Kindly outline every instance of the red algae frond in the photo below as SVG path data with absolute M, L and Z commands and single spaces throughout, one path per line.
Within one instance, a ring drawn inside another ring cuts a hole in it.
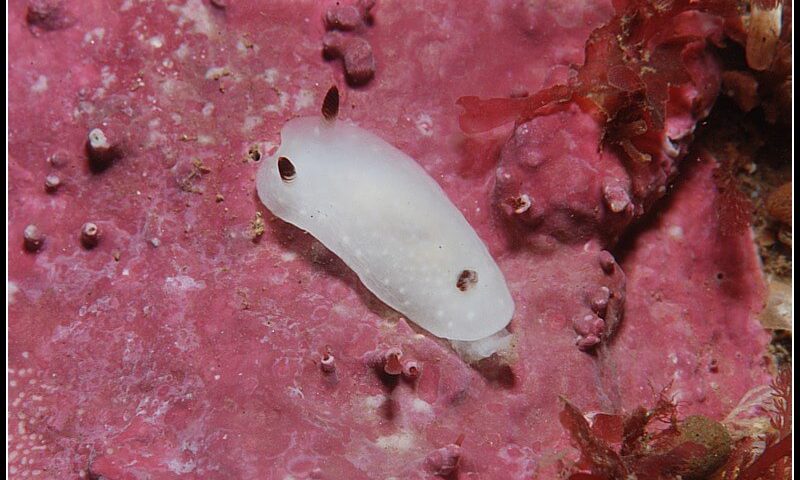
M 672 1 L 665 7 L 649 2 L 631 0 L 616 2 L 617 14 L 610 22 L 594 31 L 586 42 L 584 64 L 574 70 L 569 84 L 549 87 L 527 97 L 482 99 L 472 96 L 461 97 L 457 102 L 464 110 L 459 119 L 461 129 L 467 133 L 484 132 L 513 121 L 519 124 L 574 104 L 597 117 L 604 125 L 603 143 L 620 146 L 631 160 L 647 162 L 653 157 L 652 146 L 646 135 L 663 130 L 670 87 L 692 81 L 692 76 L 685 63 L 693 45 L 704 45 L 707 40 L 720 43 L 724 21 L 740 23 L 738 12 L 732 4 L 719 1 Z M 689 12 L 715 21 L 679 20 L 679 15 Z

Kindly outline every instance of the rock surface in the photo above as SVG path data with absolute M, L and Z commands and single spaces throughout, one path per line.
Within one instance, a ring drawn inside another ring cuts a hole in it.
M 227 2 L 224 9 L 198 0 L 159 2 L 16 2 L 9 6 L 9 315 L 10 472 L 17 477 L 138 479 L 143 478 L 422 478 L 457 465 L 460 478 L 551 478 L 563 456 L 578 458 L 558 420 L 560 394 L 586 411 L 618 411 L 649 402 L 657 390 L 671 382 L 685 413 L 723 418 L 749 389 L 767 383 L 766 336 L 755 318 L 764 301 L 760 268 L 750 236 L 719 237 L 714 209 L 713 158 L 683 160 L 677 185 L 612 257 L 607 236 L 597 237 L 559 210 L 553 234 L 527 238 L 509 224 L 497 193 L 504 187 L 498 176 L 510 153 L 496 157 L 512 130 L 490 132 L 479 144 L 459 133 L 457 99 L 465 95 L 500 96 L 566 81 L 569 63 L 582 63 L 584 39 L 613 13 L 610 3 L 384 2 L 374 8 L 372 25 L 358 34 L 370 43 L 378 69 L 367 87 L 344 90 L 340 114 L 377 133 L 419 161 L 441 185 L 483 239 L 506 276 L 517 307 L 510 329 L 517 335 L 512 357 L 468 366 L 445 343 L 421 333 L 371 295 L 351 271 L 310 236 L 274 218 L 256 199 L 254 177 L 259 161 L 278 144 L 281 124 L 295 115 L 317 114 L 330 84 L 346 84 L 340 67 L 321 58 L 325 10 L 334 2 Z M 565 170 L 559 177 L 543 166 L 529 192 L 529 212 L 569 204 L 556 185 L 615 162 L 597 153 L 597 128 L 576 112 L 534 120 L 543 143 L 527 144 L 525 152 L 552 155 L 557 141 L 573 141 L 586 171 Z M 420 367 L 420 376 L 388 375 L 370 361 L 393 347 Z M 104 169 L 92 168 L 86 138 L 99 127 L 116 155 Z M 620 193 L 591 180 L 589 193 L 574 192 L 577 206 L 606 201 L 612 211 Z M 92 250 L 82 248 L 81 225 L 94 222 L 103 237 Z M 25 249 L 24 229 L 33 223 L 46 239 L 38 250 Z M 57 192 L 47 192 L 42 184 L 53 173 L 62 180 Z M 458 454 L 431 468 L 431 459 L 457 448 Z M 321 367 L 327 356 L 335 356 L 335 369 Z M 605 213 L 590 220 L 602 225 Z

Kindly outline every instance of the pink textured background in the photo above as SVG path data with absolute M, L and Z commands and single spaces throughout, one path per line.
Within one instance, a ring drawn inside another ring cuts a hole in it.
M 518 308 L 511 327 L 518 337 L 516 355 L 507 370 L 476 369 L 464 363 L 447 345 L 413 328 L 373 297 L 343 264 L 308 235 L 277 220 L 259 204 L 254 187 L 255 162 L 247 160 L 246 151 L 257 142 L 265 153 L 278 144 L 281 124 L 294 115 L 317 114 L 324 93 L 333 82 L 344 85 L 340 64 L 321 59 L 321 2 L 233 2 L 223 11 L 198 0 L 65 3 L 71 26 L 47 33 L 25 24 L 26 1 L 10 3 L 9 128 L 9 378 L 11 471 L 15 478 L 351 478 L 426 478 L 425 457 L 465 433 L 460 478 L 548 478 L 562 458 L 577 458 L 557 418 L 561 394 L 586 411 L 622 411 L 652 400 L 653 391 L 671 382 L 684 411 L 722 418 L 748 389 L 766 382 L 765 336 L 754 317 L 763 300 L 759 266 L 750 237 L 719 238 L 713 208 L 712 160 L 685 161 L 678 184 L 618 260 L 627 276 L 625 317 L 614 339 L 594 356 L 577 350 L 571 319 L 587 311 L 584 295 L 603 281 L 594 241 L 525 248 L 512 241 L 493 204 L 494 165 L 477 163 L 457 127 L 459 95 L 502 96 L 521 86 L 531 91 L 567 78 L 568 64 L 582 62 L 584 40 L 613 13 L 609 3 L 384 1 L 375 10 L 375 24 L 362 33 L 372 44 L 378 67 L 375 79 L 364 89 L 345 91 L 340 115 L 374 131 L 419 161 L 445 190 L 487 244 L 505 274 Z M 602 165 L 597 129 L 582 113 L 560 126 L 550 121 L 553 141 L 540 144 L 541 155 L 558 155 L 568 143 L 576 144 L 589 165 Z M 398 346 L 424 366 L 418 383 L 387 384 L 364 363 L 365 356 L 387 346 Z M 89 130 L 100 127 L 126 154 L 103 173 L 90 173 L 83 147 Z M 22 230 L 33 222 L 48 236 L 43 250 L 33 255 L 22 248 Z M 99 246 L 90 252 L 80 247 L 79 230 L 84 221 L 96 221 L 103 233 Z M 323 375 L 317 362 L 328 345 L 338 361 L 336 376 Z M 198 194 L 179 188 L 199 158 L 211 171 L 192 180 Z M 259 242 L 251 241 L 250 222 L 258 211 L 264 215 L 267 230 Z M 65 184 L 55 195 L 44 192 L 44 176 L 55 171 Z M 59 167 L 45 161 L 54 154 L 64 161 Z M 226 69 L 223 77 L 213 80 L 213 68 Z

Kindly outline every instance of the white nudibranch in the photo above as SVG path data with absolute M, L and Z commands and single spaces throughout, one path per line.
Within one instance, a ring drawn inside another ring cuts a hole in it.
M 476 355 L 485 356 L 487 345 L 506 346 L 510 337 L 505 329 L 514 313 L 514 304 L 502 273 L 477 234 L 435 181 L 410 157 L 377 136 L 352 124 L 335 118 L 338 107 L 332 109 L 329 92 L 323 109 L 324 117 L 303 117 L 290 120 L 282 129 L 280 146 L 272 157 L 264 161 L 257 174 L 258 195 L 267 208 L 279 218 L 309 232 L 353 269 L 366 287 L 384 302 L 430 333 L 447 339 L 472 342 L 478 340 Z

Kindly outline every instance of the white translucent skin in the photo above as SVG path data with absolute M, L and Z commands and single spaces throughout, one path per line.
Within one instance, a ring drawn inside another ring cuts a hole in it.
M 285 221 L 309 232 L 353 269 L 367 288 L 385 303 L 402 313 L 419 326 L 437 336 L 453 340 L 474 341 L 493 335 L 506 327 L 514 313 L 514 304 L 503 275 L 477 234 L 435 181 L 410 157 L 370 132 L 341 120 L 327 121 L 318 116 L 292 119 L 283 127 L 281 145 L 275 154 L 264 162 L 257 173 L 257 188 L 260 199 L 272 213 Z M 287 157 L 296 168 L 296 177 L 289 183 L 281 178 L 277 166 L 279 157 Z M 463 292 L 456 286 L 459 275 L 464 269 L 477 272 L 477 283 Z

